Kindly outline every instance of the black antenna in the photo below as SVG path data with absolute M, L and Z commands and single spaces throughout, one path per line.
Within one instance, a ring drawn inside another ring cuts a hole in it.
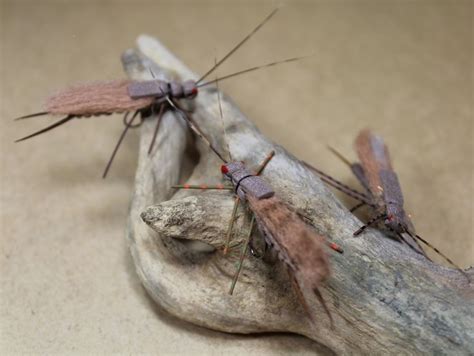
M 223 132 L 223 138 L 226 145 L 229 158 L 230 161 L 233 161 L 232 157 L 226 131 L 225 127 L 225 123 L 223 113 L 220 95 L 219 85 L 218 82 L 218 78 L 215 79 L 216 87 L 216 92 L 218 101 L 219 109 Z M 217 63 L 216 58 L 215 61 Z
M 118 141 L 105 168 L 103 173 L 102 178 L 105 179 L 107 175 L 115 156 L 127 132 L 129 128 L 131 128 L 134 120 L 137 116 L 139 112 L 137 109 L 133 115 L 130 121 L 131 122 L 127 122 L 127 118 L 130 112 L 126 112 L 124 116 L 125 127 Z
M 252 31 L 242 40 L 229 52 L 203 75 L 196 83 L 197 84 L 200 82 L 215 70 L 238 49 L 257 32 L 268 20 L 275 15 L 275 13 L 280 9 L 277 7 Z
M 410 232 L 407 230 L 404 231 L 411 237 L 416 240 L 417 239 L 430 248 L 442 257 L 450 264 L 458 270 L 470 281 L 470 279 L 469 275 L 456 264 L 449 258 L 441 252 L 435 247 L 425 240 L 418 235 Z
M 303 165 L 316 173 L 320 178 L 323 181 L 329 185 L 355 199 L 368 205 L 368 206 L 375 207 L 375 206 L 371 201 L 370 197 L 363 193 L 356 190 L 337 180 L 306 162 L 304 161 L 300 161 Z
M 295 57 L 282 60 L 254 67 L 249 68 L 244 70 L 227 75 L 220 78 L 203 83 L 197 85 L 197 87 L 201 87 L 227 79 L 233 77 L 250 72 L 269 67 L 274 66 L 280 64 L 291 62 L 303 59 L 309 57 L 310 55 L 307 56 Z
M 206 144 L 224 163 L 229 163 L 213 145 L 209 139 L 201 130 L 195 121 L 180 107 L 178 103 L 166 96 L 165 100 L 166 99 L 170 105 L 170 106 L 174 108 L 188 124 L 194 133 L 203 140 Z
M 70 115 L 69 115 L 64 118 L 49 126 L 34 133 L 22 138 L 16 140 L 15 142 L 18 142 L 26 140 L 46 132 L 51 130 L 61 125 L 62 125 L 68 121 L 69 121 L 75 117 L 76 116 Z
M 47 115 L 50 113 L 48 112 L 39 112 L 37 113 L 31 114 L 19 117 L 14 119 L 16 122 L 16 120 L 20 120 L 34 117 Z
M 351 167 L 352 165 L 352 163 L 345 157 L 339 152 L 336 149 L 329 145 L 327 145 L 327 148 L 337 157 L 344 163 L 348 166 Z
M 374 217 L 370 220 L 363 226 L 353 233 L 353 236 L 357 236 L 359 235 L 368 228 L 378 222 L 386 218 L 387 217 L 387 213 L 383 213 L 379 215 Z

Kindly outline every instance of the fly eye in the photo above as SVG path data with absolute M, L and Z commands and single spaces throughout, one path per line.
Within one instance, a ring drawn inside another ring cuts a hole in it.
M 227 174 L 228 173 L 228 169 L 226 165 L 221 165 L 221 171 L 223 174 Z
M 194 87 L 191 92 L 191 95 L 189 96 L 193 97 L 197 96 L 198 92 L 198 89 L 195 87 Z

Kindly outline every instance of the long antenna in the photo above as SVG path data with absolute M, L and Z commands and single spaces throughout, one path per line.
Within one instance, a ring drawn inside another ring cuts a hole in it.
M 232 157 L 230 149 L 229 142 L 227 138 L 227 136 L 223 114 L 222 106 L 218 81 L 218 78 L 215 79 L 216 87 L 216 92 L 218 101 L 220 117 L 222 125 L 223 133 L 223 138 L 225 143 L 227 147 L 226 148 L 228 153 L 229 159 L 231 162 L 233 160 Z
M 215 70 L 238 49 L 257 32 L 268 20 L 275 15 L 275 13 L 280 9 L 277 7 L 253 30 L 242 40 L 229 52 L 203 75 L 196 83 L 197 84 L 198 84 L 205 78 Z
M 352 165 L 352 163 L 345 157 L 339 152 L 336 149 L 329 145 L 327 145 L 327 148 L 337 157 L 344 163 L 348 166 L 351 167 Z
M 201 130 L 195 121 L 180 107 L 178 103 L 170 99 L 169 96 L 166 96 L 166 99 L 170 105 L 170 106 L 174 108 L 188 124 L 192 131 L 205 142 L 208 147 L 225 163 L 229 163 L 228 162 L 213 145 L 209 139 Z
M 308 57 L 311 55 L 306 55 L 308 56 L 303 56 L 290 58 L 279 61 L 274 62 L 258 66 L 253 67 L 240 71 L 231 74 L 206 82 L 197 85 L 197 87 L 201 87 L 214 83 L 243 74 L 261 69 L 273 66 L 280 64 L 291 62 L 303 59 Z
M 320 178 L 323 181 L 329 185 L 351 197 L 370 206 L 375 207 L 368 196 L 365 194 L 356 190 L 337 180 L 306 162 L 304 161 L 300 161 L 303 165 L 316 173 Z
M 34 133 L 24 137 L 16 140 L 15 142 L 18 142 L 26 140 L 46 132 L 51 130 L 61 125 L 62 125 L 68 121 L 76 117 L 72 115 L 69 115 L 64 118 L 58 121 L 53 124 L 42 129 Z
M 426 258 L 431 262 L 433 262 L 425 252 L 421 246 L 417 239 L 415 239 L 410 236 L 412 240 L 415 243 L 416 247 L 405 238 L 402 233 L 396 232 L 394 229 L 387 227 L 390 231 L 394 232 L 400 239 L 403 242 L 410 248 L 417 253 L 420 254 Z
M 449 258 L 438 250 L 438 249 L 422 238 L 418 235 L 410 232 L 406 229 L 405 231 L 408 235 L 414 239 L 417 239 L 427 246 L 433 250 L 442 257 L 450 264 L 458 270 L 470 281 L 470 279 L 469 275 L 456 264 Z
M 232 295 L 236 284 L 242 269 L 244 259 L 247 251 L 254 227 L 255 223 L 255 215 L 252 215 L 250 226 L 248 233 L 245 240 L 244 246 L 243 246 L 239 261 L 237 270 L 233 278 L 229 292 L 230 295 Z
M 157 118 L 157 122 L 155 126 L 155 131 L 154 129 L 153 137 L 148 150 L 148 154 L 150 155 L 152 151 L 156 140 L 162 117 L 163 117 L 165 106 L 165 102 L 164 102 L 160 104 L 160 107 L 159 112 Z M 152 112 L 154 111 L 153 106 L 152 104 Z M 155 113 L 151 114 L 154 115 L 154 114 Z
M 352 236 L 357 236 L 359 235 L 368 228 L 378 222 L 386 218 L 387 216 L 386 212 L 381 214 L 374 217 L 352 234 L 354 235 Z
M 129 123 L 126 120 L 130 112 L 126 112 L 124 116 L 125 127 L 120 136 L 105 168 L 103 173 L 102 178 L 105 179 L 111 166 L 115 156 L 128 130 L 132 125 L 134 120 L 137 116 L 139 112 L 137 109 L 133 115 Z
M 16 122 L 16 120 L 20 120 L 34 117 L 47 115 L 50 113 L 48 112 L 37 112 L 39 113 L 35 113 L 19 117 L 14 119 Z

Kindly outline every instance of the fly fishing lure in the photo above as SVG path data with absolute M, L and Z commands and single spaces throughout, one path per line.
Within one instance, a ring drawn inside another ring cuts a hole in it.
M 250 68 L 224 76 L 215 80 L 203 81 L 247 41 L 266 23 L 276 14 L 279 8 L 276 8 L 221 59 L 196 81 L 192 80 L 170 82 L 156 79 L 144 81 L 118 80 L 80 85 L 62 91 L 46 100 L 45 111 L 23 116 L 16 119 L 18 120 L 47 115 L 65 115 L 65 117 L 49 126 L 15 141 L 20 142 L 42 134 L 64 124 L 73 119 L 78 118 L 125 113 L 123 120 L 125 127 L 112 153 L 103 173 L 103 178 L 106 177 L 115 156 L 129 128 L 139 126 L 135 121 L 139 113 L 143 114 L 147 112 L 158 112 L 157 120 L 153 137 L 149 147 L 148 154 L 152 152 L 160 125 L 161 119 L 166 109 L 170 108 L 176 110 L 189 126 L 193 132 L 202 138 L 210 148 L 218 155 L 220 154 L 197 124 L 187 112 L 183 110 L 178 102 L 181 99 L 194 99 L 198 94 L 199 88 L 212 84 L 219 80 L 223 80 L 260 69 L 283 63 L 299 60 L 305 57 L 295 57 Z M 133 113 L 132 118 L 128 119 L 130 113 Z
M 316 233 L 284 202 L 276 195 L 273 189 L 260 175 L 274 156 L 273 150 L 260 165 L 256 172 L 252 173 L 243 162 L 234 160 L 229 150 L 229 162 L 220 155 L 219 156 L 224 163 L 221 167 L 221 174 L 233 185 L 176 185 L 172 188 L 181 189 L 200 189 L 233 190 L 235 197 L 234 205 L 231 218 L 229 222 L 224 249 L 224 255 L 228 250 L 231 239 L 233 226 L 236 219 L 236 215 L 239 204 L 245 203 L 252 216 L 249 231 L 243 246 L 239 263 L 230 288 L 230 294 L 232 294 L 239 276 L 245 256 L 251 244 L 251 236 L 255 224 L 263 236 L 267 245 L 274 249 L 278 258 L 286 268 L 289 273 L 291 282 L 301 303 L 313 321 L 308 302 L 304 296 L 303 290 L 311 290 L 320 302 L 329 317 L 332 326 L 333 321 L 329 310 L 319 289 L 322 284 L 327 280 L 330 274 L 329 259 L 325 250 L 325 245 L 339 253 L 343 253 L 341 247 L 334 243 L 327 241 L 325 237 Z M 223 120 L 222 111 L 218 89 L 217 92 L 221 119 Z M 226 136 L 224 127 L 224 141 Z
M 338 152 L 331 148 L 329 149 L 348 165 L 353 173 L 364 188 L 366 192 L 360 192 L 351 188 L 318 169 L 305 162 L 305 165 L 319 175 L 324 182 L 361 202 L 352 208 L 351 213 L 363 206 L 369 206 L 373 211 L 373 217 L 364 225 L 354 232 L 353 236 L 357 236 L 365 231 L 368 227 L 382 223 L 384 227 L 395 234 L 399 240 L 409 245 L 412 249 L 428 258 L 418 242 L 419 241 L 433 250 L 467 277 L 466 273 L 449 258 L 416 233 L 412 221 L 403 208 L 404 200 L 397 174 L 393 170 L 388 148 L 381 137 L 374 134 L 366 128 L 360 132 L 356 139 L 354 146 L 361 163 L 351 163 Z

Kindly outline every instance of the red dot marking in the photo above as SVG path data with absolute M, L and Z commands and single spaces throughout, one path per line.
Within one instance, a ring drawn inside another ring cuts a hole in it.
M 223 174 L 227 174 L 228 173 L 228 169 L 226 165 L 221 165 L 221 171 Z
M 330 243 L 330 247 L 334 250 L 338 251 L 338 252 L 342 253 L 343 251 L 341 247 L 334 243 Z

